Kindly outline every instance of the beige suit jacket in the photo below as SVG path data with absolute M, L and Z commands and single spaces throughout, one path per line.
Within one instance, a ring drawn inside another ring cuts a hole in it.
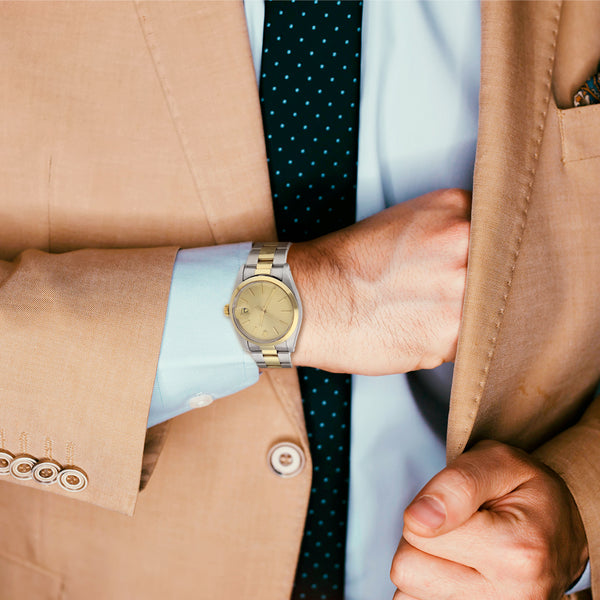
M 0 448 L 82 468 L 90 482 L 79 494 L 6 475 L 0 478 L 0 599 L 7 600 L 287 599 L 292 585 L 309 492 L 311 466 L 295 372 L 268 372 L 252 388 L 145 432 L 176 248 L 275 237 L 255 78 L 241 2 L 1 2 L 0 11 Z M 481 110 L 474 189 L 468 282 L 450 412 L 448 455 L 451 460 L 477 439 L 494 438 L 534 451 L 565 478 L 581 510 L 589 541 L 595 596 L 600 597 L 600 405 L 591 398 L 600 373 L 600 106 L 569 109 L 570 94 L 592 71 L 600 55 L 600 4 L 551 2 L 515 3 L 492 2 L 483 4 Z M 268 450 L 282 440 L 298 444 L 308 457 L 305 469 L 296 477 L 280 479 L 267 467 Z

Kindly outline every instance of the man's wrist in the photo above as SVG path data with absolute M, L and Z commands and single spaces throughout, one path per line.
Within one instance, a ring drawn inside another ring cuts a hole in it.
M 261 370 L 270 367 L 292 367 L 292 358 L 303 319 L 303 309 L 301 299 L 288 260 L 288 253 L 291 246 L 290 242 L 254 242 L 245 262 L 238 272 L 230 302 L 224 306 L 224 314 L 230 318 L 235 332 L 244 348 Z
M 334 341 L 328 333 L 335 318 L 336 306 L 344 292 L 334 285 L 334 269 L 327 275 L 328 270 L 326 257 L 321 248 L 316 246 L 311 242 L 293 243 L 288 254 L 288 262 L 303 305 L 303 322 L 292 359 L 294 366 L 322 367 L 327 362 L 324 358 L 328 353 L 336 351 Z
M 310 267 L 314 268 L 308 255 L 305 243 L 295 243 L 290 246 L 287 259 L 300 297 L 303 305 L 303 321 L 292 358 L 293 366 L 312 366 L 311 359 L 312 350 L 311 345 L 312 337 L 313 305 L 315 293 L 313 281 L 314 275 Z

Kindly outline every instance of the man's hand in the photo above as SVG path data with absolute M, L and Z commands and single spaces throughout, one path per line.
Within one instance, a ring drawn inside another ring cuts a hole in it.
M 579 512 L 567 487 L 558 475 L 520 450 L 495 442 L 482 442 L 458 458 L 454 463 L 434 477 L 406 510 L 403 536 L 392 564 L 391 577 L 398 590 L 393 599 L 443 600 L 453 598 L 465 598 L 515 600 L 558 600 L 582 572 L 588 557 L 586 539 Z
M 291 245 L 288 260 L 303 303 L 304 318 L 294 357 L 294 365 L 324 368 L 329 371 L 376 375 L 389 374 L 434 367 L 454 359 L 465 286 L 469 232 L 470 193 L 462 190 L 440 190 L 390 208 L 345 229 L 309 242 Z

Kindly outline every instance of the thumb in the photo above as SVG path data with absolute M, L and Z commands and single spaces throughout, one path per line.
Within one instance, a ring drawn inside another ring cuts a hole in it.
M 456 459 L 453 463 L 432 478 L 408 507 L 404 514 L 405 527 L 414 534 L 425 537 L 435 537 L 455 529 L 464 523 L 487 502 L 504 496 L 535 476 L 535 472 L 527 455 L 518 449 L 496 442 L 486 441 L 479 443 Z

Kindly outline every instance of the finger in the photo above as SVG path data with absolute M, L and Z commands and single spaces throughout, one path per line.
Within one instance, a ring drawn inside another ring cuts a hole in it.
M 484 503 L 504 496 L 535 476 L 535 470 L 523 452 L 501 443 L 488 441 L 479 443 L 456 459 L 451 465 L 432 478 L 406 510 L 404 516 L 405 528 L 420 536 L 437 536 L 453 530 L 467 521 Z
M 426 553 L 414 547 L 403 539 L 400 544 L 392 563 L 391 576 L 392 581 L 400 591 L 416 598 L 424 600 L 445 600 L 459 597 L 478 598 L 486 597 L 486 581 L 475 569 L 435 556 Z
M 420 600 L 418 599 L 417 599 L 412 596 L 410 596 L 401 591 L 397 590 L 394 595 L 392 600 Z
M 482 572 L 487 576 L 498 568 L 502 569 L 505 561 L 503 553 L 511 533 L 510 523 L 506 526 L 503 516 L 487 511 L 480 511 L 471 517 L 469 521 L 456 529 L 438 536 L 418 536 L 405 527 L 403 534 L 409 544 L 427 554 L 467 566 Z

